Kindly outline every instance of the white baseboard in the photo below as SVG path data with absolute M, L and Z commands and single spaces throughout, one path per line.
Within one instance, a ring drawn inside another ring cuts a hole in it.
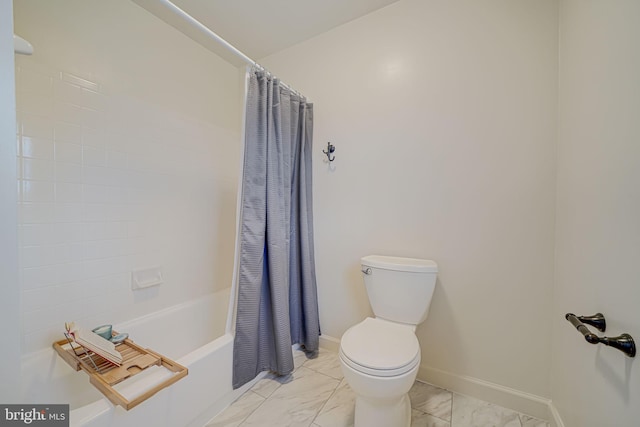
M 340 343 L 340 339 L 325 335 L 321 335 L 319 338 L 319 347 L 336 353 L 339 351 Z
M 458 375 L 427 366 L 421 364 L 418 374 L 418 379 L 444 389 L 469 396 L 547 421 L 554 427 L 565 427 L 557 409 L 550 399 L 514 389 L 469 376 Z M 320 335 L 320 347 L 329 351 L 339 352 L 340 339 L 325 335 Z
M 525 414 L 557 424 L 553 427 L 564 427 L 550 399 L 472 377 L 455 374 L 426 366 L 421 364 L 418 374 L 418 379 L 451 391 L 473 397 Z
M 550 422 L 552 427 L 565 427 L 565 426 L 557 409 L 553 402 L 550 402 L 549 409 L 550 409 L 551 417 Z

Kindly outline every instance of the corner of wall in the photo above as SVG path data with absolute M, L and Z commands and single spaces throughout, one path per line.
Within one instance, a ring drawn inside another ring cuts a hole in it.
M 20 387 L 20 361 L 21 345 L 20 332 L 18 256 L 16 173 L 16 121 L 13 37 L 13 6 L 11 1 L 0 2 L 0 142 L 0 198 L 3 202 L 0 206 L 0 236 L 0 256 L 2 263 L 0 270 L 0 311 L 2 315 L 0 323 L 3 345 L 0 351 L 0 378 L 0 401 L 4 403 L 14 402 L 17 397 L 15 391 Z

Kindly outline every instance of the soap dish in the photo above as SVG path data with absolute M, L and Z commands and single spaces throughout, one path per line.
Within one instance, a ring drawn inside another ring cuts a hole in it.
M 118 344 L 124 342 L 124 340 L 128 338 L 128 333 L 119 333 L 111 338 L 110 341 L 115 344 Z

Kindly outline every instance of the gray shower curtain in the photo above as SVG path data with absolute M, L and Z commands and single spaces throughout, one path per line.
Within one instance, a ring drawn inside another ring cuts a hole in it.
M 317 352 L 320 334 L 315 273 L 313 232 L 311 155 L 313 123 L 313 106 L 303 97 L 284 88 L 277 79 L 262 70 L 254 68 L 248 71 L 245 134 L 245 147 L 242 186 L 238 288 L 233 368 L 233 387 L 237 388 L 251 380 L 261 371 L 270 370 L 282 376 L 293 371 L 292 344 L 301 344 L 310 352 Z

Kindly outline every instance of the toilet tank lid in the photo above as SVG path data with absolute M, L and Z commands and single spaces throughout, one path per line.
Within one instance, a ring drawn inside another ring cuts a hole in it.
M 437 265 L 434 261 L 421 259 L 397 257 L 377 255 L 369 255 L 360 259 L 363 266 L 389 270 L 428 273 L 437 273 L 438 269 Z

